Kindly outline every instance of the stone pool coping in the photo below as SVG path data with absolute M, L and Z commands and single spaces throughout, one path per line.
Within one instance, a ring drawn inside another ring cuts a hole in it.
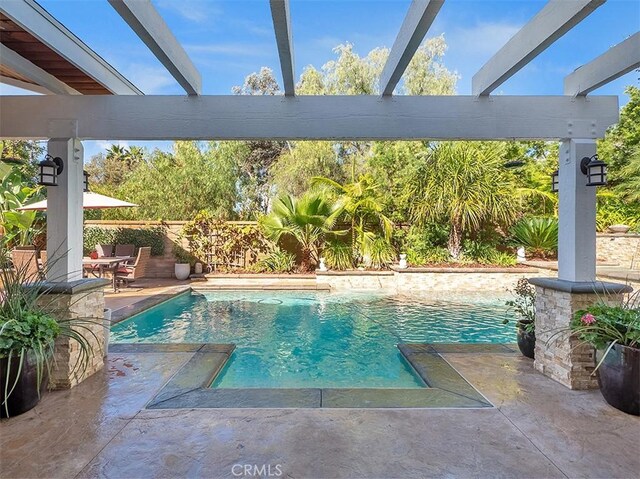
M 492 408 L 492 404 L 447 362 L 440 353 L 482 353 L 517 354 L 514 345 L 496 344 L 442 344 L 408 343 L 398 345 L 400 352 L 426 384 L 424 388 L 210 388 L 213 382 L 235 350 L 235 344 L 154 344 L 150 343 L 136 344 L 117 343 L 110 346 L 109 353 L 151 353 L 190 352 L 194 355 L 163 387 L 153 399 L 146 405 L 146 409 L 251 408 Z
M 189 294 L 194 289 L 189 285 L 182 285 L 169 288 L 164 292 L 145 297 L 140 300 L 112 311 L 111 320 L 112 325 L 116 324 L 135 315 L 145 311 L 184 294 Z

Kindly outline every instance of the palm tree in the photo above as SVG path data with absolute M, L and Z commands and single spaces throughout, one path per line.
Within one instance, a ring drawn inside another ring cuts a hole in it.
M 278 198 L 274 203 L 270 214 L 261 217 L 259 221 L 268 238 L 275 242 L 284 237 L 291 237 L 299 243 L 301 250 L 301 270 L 310 272 L 312 265 L 318 263 L 318 251 L 326 234 L 330 233 L 337 234 L 342 232 L 331 231 L 337 218 L 341 212 L 339 206 L 328 201 L 319 194 L 308 193 L 297 199 L 290 195 Z
M 518 210 L 517 201 L 521 193 L 518 188 L 514 175 L 503 167 L 504 162 L 499 148 L 494 145 L 468 142 L 440 142 L 431 146 L 408 188 L 408 194 L 414 199 L 411 209 L 413 220 L 422 223 L 445 220 L 450 224 L 448 251 L 455 260 L 459 257 L 463 238 L 465 234 L 476 232 L 486 223 L 508 226 L 516 219 Z
M 364 175 L 358 180 L 343 185 L 333 180 L 323 177 L 312 177 L 311 182 L 312 187 L 318 187 L 325 188 L 334 193 L 338 196 L 338 203 L 351 223 L 352 248 L 355 256 L 365 256 L 369 255 L 373 243 L 376 237 L 376 233 L 381 233 L 384 239 L 388 244 L 393 231 L 393 223 L 383 212 L 383 203 L 380 198 L 379 185 L 374 182 L 371 177 Z

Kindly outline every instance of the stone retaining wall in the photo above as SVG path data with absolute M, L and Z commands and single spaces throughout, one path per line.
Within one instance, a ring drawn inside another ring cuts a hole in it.
M 601 262 L 616 264 L 624 268 L 640 270 L 640 234 L 598 234 L 596 242 L 597 260 Z
M 467 292 L 480 291 L 505 291 L 512 288 L 519 279 L 539 276 L 556 277 L 556 271 L 529 268 L 412 268 L 412 269 L 377 272 L 352 271 L 346 272 L 316 272 L 318 284 L 327 285 L 336 290 L 387 290 L 402 294 L 409 294 L 415 291 L 463 291 Z
M 60 319 L 78 318 L 83 321 L 81 326 L 74 326 L 74 328 L 84 335 L 92 351 L 86 367 L 79 363 L 81 352 L 79 342 L 65 337 L 59 337 L 56 341 L 54 351 L 54 363 L 49 380 L 49 386 L 53 389 L 67 389 L 73 387 L 98 371 L 104 366 L 103 358 L 104 354 L 104 327 L 103 323 L 104 311 L 104 289 L 100 288 L 73 294 L 47 294 L 42 297 L 42 301 L 52 312 L 54 316 Z

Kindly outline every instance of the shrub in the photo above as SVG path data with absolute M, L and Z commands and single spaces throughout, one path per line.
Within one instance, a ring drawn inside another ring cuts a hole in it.
M 95 249 L 96 244 L 132 244 L 137 248 L 148 246 L 151 247 L 151 256 L 162 256 L 164 253 L 164 243 L 165 231 L 164 227 L 159 226 L 147 227 L 138 229 L 134 228 L 105 228 L 93 226 L 84 227 L 83 249 L 86 256 Z
M 489 265 L 502 266 L 510 266 L 516 264 L 516 259 L 514 254 L 498 250 L 495 246 L 489 243 L 478 241 L 467 240 L 464 244 L 463 253 L 463 260 L 469 260 L 476 263 Z
M 381 269 L 387 266 L 396 259 L 396 252 L 392 245 L 383 237 L 377 237 L 367 242 L 366 251 L 369 262 L 368 266 L 372 267 L 376 269 Z
M 278 249 L 271 252 L 264 258 L 257 263 L 257 270 L 261 272 L 286 273 L 292 272 L 295 268 L 295 256 L 288 252 Z
M 598 231 L 605 231 L 609 226 L 617 224 L 624 224 L 630 226 L 631 231 L 640 231 L 640 206 L 625 203 L 619 199 L 613 198 L 607 198 L 598 202 L 596 216 L 596 225 Z
M 511 230 L 512 240 L 515 245 L 525 247 L 532 255 L 544 257 L 556 254 L 558 245 L 558 220 L 555 218 L 534 217 L 521 219 Z
M 341 270 L 349 269 L 353 267 L 353 249 L 350 243 L 338 240 L 335 240 L 326 242 L 322 254 L 328 267 L 332 269 Z
M 191 221 L 185 224 L 179 236 L 179 241 L 186 237 L 189 253 L 210 267 L 241 267 L 245 268 L 256 263 L 259 255 L 273 250 L 275 245 L 268 241 L 258 226 L 254 224 L 233 224 L 215 216 L 207 211 L 202 211 Z
M 435 263 L 445 263 L 450 261 L 451 257 L 449 251 L 443 247 L 431 247 L 416 251 L 410 249 L 406 250 L 407 258 L 408 262 L 413 265 L 421 265 Z
M 435 224 L 429 224 L 422 227 L 416 226 L 411 226 L 404 236 L 397 247 L 400 252 L 407 254 L 408 263 L 415 265 L 446 262 L 450 259 L 450 255 L 445 248 L 448 236 L 448 230 L 446 226 Z

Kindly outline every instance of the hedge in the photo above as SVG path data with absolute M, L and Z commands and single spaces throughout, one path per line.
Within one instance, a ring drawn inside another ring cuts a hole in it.
M 138 229 L 128 228 L 104 228 L 92 226 L 84 227 L 83 244 L 84 255 L 87 255 L 94 251 L 97 244 L 133 244 L 136 248 L 147 246 L 151 246 L 151 256 L 162 256 L 164 253 L 164 244 L 165 228 L 157 226 Z

